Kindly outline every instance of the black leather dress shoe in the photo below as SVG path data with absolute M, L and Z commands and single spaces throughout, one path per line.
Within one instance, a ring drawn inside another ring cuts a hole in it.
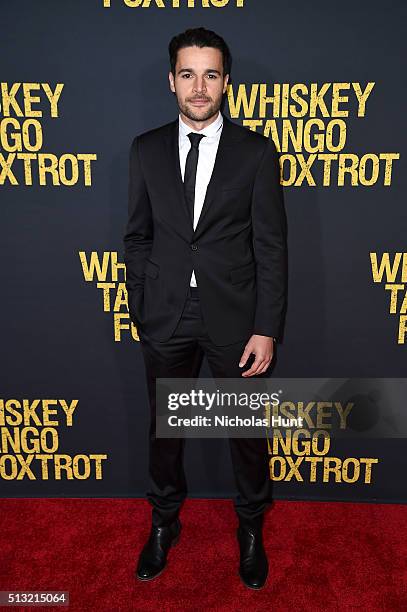
M 162 526 L 160 527 L 152 526 L 149 538 L 142 550 L 139 558 L 136 573 L 137 578 L 141 580 L 152 580 L 162 573 L 166 565 L 167 555 L 170 548 L 178 543 L 181 530 L 181 524 L 178 518 L 168 526 Z
M 239 574 L 244 584 L 248 587 L 254 589 L 259 589 L 263 587 L 266 581 L 268 573 L 268 560 L 264 549 L 261 530 L 248 527 L 239 526 L 237 530 L 237 534 L 240 550 L 240 557 Z

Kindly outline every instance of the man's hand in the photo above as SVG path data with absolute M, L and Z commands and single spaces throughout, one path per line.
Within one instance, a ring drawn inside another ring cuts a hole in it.
M 273 357 L 273 338 L 268 336 L 256 335 L 257 334 L 251 336 L 246 346 L 239 363 L 239 367 L 243 367 L 252 352 L 255 356 L 255 360 L 250 368 L 246 371 L 242 373 L 242 377 L 247 377 L 260 374 L 266 371 L 270 364 Z

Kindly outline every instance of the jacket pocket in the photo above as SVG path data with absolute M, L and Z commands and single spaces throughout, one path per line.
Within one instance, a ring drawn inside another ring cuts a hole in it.
M 250 183 L 238 184 L 233 184 L 228 183 L 230 184 L 223 184 L 222 189 L 223 192 L 236 191 L 243 191 L 252 186 L 251 185 Z
M 253 261 L 234 269 L 230 270 L 230 276 L 232 284 L 234 284 L 252 277 L 255 275 L 256 269 L 255 262 Z
M 149 277 L 154 279 L 158 277 L 159 273 L 159 266 L 150 260 L 148 258 L 146 261 L 145 270 L 145 274 Z

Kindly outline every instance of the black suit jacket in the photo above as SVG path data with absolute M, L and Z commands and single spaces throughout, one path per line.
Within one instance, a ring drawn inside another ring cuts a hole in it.
M 286 219 L 280 175 L 279 158 L 273 140 L 234 123 L 225 116 L 214 167 L 197 227 L 194 232 L 191 216 L 184 196 L 178 149 L 178 120 L 139 135 L 133 140 L 130 153 L 128 221 L 124 238 L 128 306 L 131 320 L 140 329 L 157 341 L 166 341 L 171 337 L 180 318 L 189 289 L 191 274 L 194 268 L 199 291 L 202 313 L 209 336 L 215 344 L 221 346 L 240 341 L 254 333 L 277 337 L 281 334 L 286 298 L 287 273 Z

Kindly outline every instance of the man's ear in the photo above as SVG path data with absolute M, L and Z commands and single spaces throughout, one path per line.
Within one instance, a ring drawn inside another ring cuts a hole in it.
M 169 77 L 169 80 L 170 88 L 173 93 L 175 93 L 174 78 L 174 76 L 170 70 L 168 77 Z
M 223 93 L 226 93 L 227 89 L 228 82 L 229 78 L 229 74 L 226 74 L 224 78 L 224 85 L 223 89 L 224 89 Z

